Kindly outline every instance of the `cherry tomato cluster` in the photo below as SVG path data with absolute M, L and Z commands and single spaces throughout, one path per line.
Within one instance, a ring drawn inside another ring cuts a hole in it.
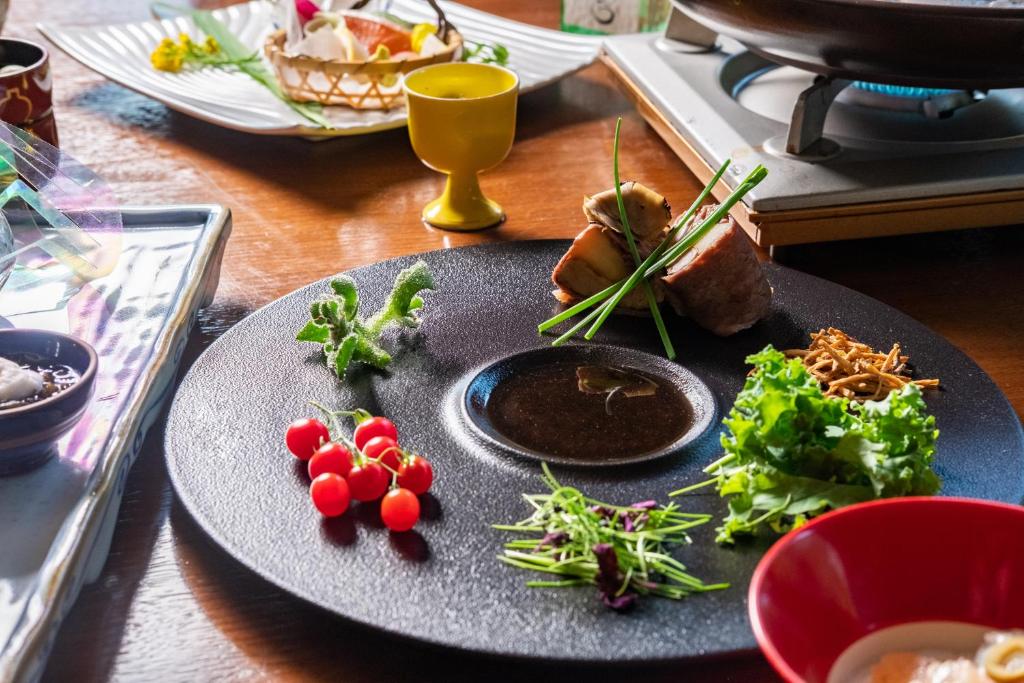
M 299 459 L 308 462 L 308 472 L 311 479 L 310 494 L 314 506 L 324 517 L 337 517 L 347 512 L 351 498 L 361 502 L 381 500 L 381 518 L 386 527 L 393 531 L 408 531 L 418 522 L 420 514 L 420 503 L 417 496 L 428 491 L 433 481 L 433 471 L 429 462 L 421 456 L 409 453 L 399 446 L 397 430 L 394 424 L 385 417 L 369 416 L 361 410 L 352 414 L 357 423 L 351 440 L 340 438 L 334 441 L 327 426 L 317 419 L 298 419 L 288 427 L 285 439 L 288 450 Z

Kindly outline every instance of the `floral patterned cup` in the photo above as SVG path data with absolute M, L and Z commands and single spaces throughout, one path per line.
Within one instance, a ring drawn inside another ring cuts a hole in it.
M 52 82 L 49 65 L 48 51 L 40 45 L 26 40 L 7 38 L 1 38 L 0 43 L 0 118 L 27 131 L 56 146 L 58 138 L 52 103 Z

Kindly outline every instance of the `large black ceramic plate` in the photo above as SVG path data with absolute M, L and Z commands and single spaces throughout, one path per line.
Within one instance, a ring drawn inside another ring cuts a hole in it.
M 292 341 L 306 317 L 309 302 L 326 291 L 326 281 L 308 286 L 251 315 L 213 344 L 191 369 L 178 391 L 167 428 L 167 458 L 177 495 L 201 526 L 232 556 L 275 585 L 346 618 L 391 633 L 458 649 L 515 657 L 589 661 L 679 660 L 753 649 L 755 643 L 746 616 L 746 589 L 753 569 L 770 538 L 724 550 L 713 543 L 714 524 L 696 530 L 693 543 L 679 557 L 705 580 L 732 582 L 733 588 L 677 601 L 648 599 L 627 615 L 603 608 L 592 589 L 548 590 L 526 588 L 527 573 L 504 566 L 495 559 L 506 536 L 488 525 L 521 519 L 528 514 L 520 493 L 541 491 L 538 462 L 511 455 L 473 436 L 460 415 L 461 386 L 475 371 L 508 354 L 545 346 L 534 326 L 557 308 L 550 295 L 549 271 L 569 243 L 548 240 L 457 249 L 424 254 L 440 288 L 428 297 L 421 334 L 389 340 L 397 356 L 391 373 L 360 372 L 341 385 L 327 370 L 314 347 Z M 779 347 L 806 344 L 808 332 L 832 324 L 877 347 L 901 341 L 921 376 L 940 376 L 944 388 L 926 398 L 941 430 L 936 468 L 945 483 L 943 494 L 1019 502 L 1024 498 L 1024 433 L 1007 400 L 977 365 L 946 341 L 893 308 L 826 281 L 774 265 L 767 268 L 776 297 L 772 315 L 752 329 L 723 340 L 679 318 L 668 321 L 682 363 L 706 383 L 717 398 L 719 415 L 728 409 L 747 372 L 743 357 L 771 342 Z M 436 482 L 417 534 L 389 535 L 370 506 L 324 523 L 308 501 L 305 475 L 283 446 L 283 430 L 294 417 L 310 414 L 309 398 L 340 407 L 362 406 L 396 421 L 404 443 L 427 454 L 435 465 Z M 625 503 L 658 496 L 701 479 L 700 469 L 719 454 L 717 417 L 711 430 L 680 453 L 651 462 L 610 468 L 554 467 L 555 476 L 602 499 Z M 660 353 L 658 337 L 649 319 L 615 318 L 600 332 L 600 342 Z M 351 271 L 367 307 L 380 305 L 399 270 L 416 260 L 412 256 Z M 683 499 L 686 509 L 722 514 L 724 506 L 714 494 Z

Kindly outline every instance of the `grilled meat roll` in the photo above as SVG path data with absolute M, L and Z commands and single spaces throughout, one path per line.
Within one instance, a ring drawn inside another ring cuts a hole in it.
M 691 249 L 672 265 L 661 279 L 666 297 L 678 313 L 689 316 L 701 326 L 720 336 L 727 336 L 748 328 L 767 315 L 770 309 L 772 292 L 749 238 L 732 218 L 728 216 L 713 228 Z M 714 204 L 700 208 L 687 230 L 704 221 L 715 209 Z

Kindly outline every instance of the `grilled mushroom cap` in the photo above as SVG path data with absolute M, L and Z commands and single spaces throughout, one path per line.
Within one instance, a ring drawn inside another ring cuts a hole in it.
M 660 238 L 671 217 L 670 207 L 665 197 L 635 181 L 626 181 L 621 184 L 624 205 L 631 230 L 638 240 L 643 241 Z M 583 204 L 584 214 L 591 223 L 599 223 L 621 233 L 623 229 L 614 188 L 589 197 L 585 197 Z

